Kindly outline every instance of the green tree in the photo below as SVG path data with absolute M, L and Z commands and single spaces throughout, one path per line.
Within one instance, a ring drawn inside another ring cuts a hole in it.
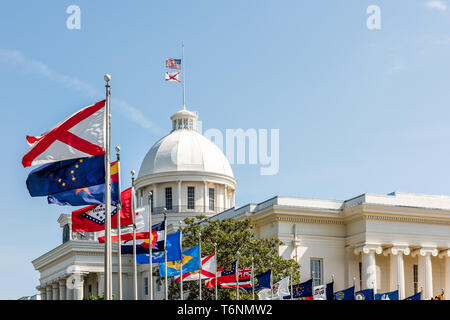
M 237 260 L 237 253 L 239 250 L 239 268 L 251 266 L 253 256 L 254 274 L 256 275 L 267 271 L 272 268 L 273 282 L 274 283 L 293 273 L 293 283 L 299 282 L 300 276 L 299 270 L 300 266 L 294 259 L 286 260 L 279 256 L 278 251 L 278 247 L 284 243 L 274 237 L 271 238 L 259 239 L 255 236 L 250 219 L 241 220 L 229 219 L 213 221 L 205 219 L 204 215 L 194 218 L 185 218 L 185 226 L 182 230 L 183 234 L 183 249 L 185 250 L 198 244 L 199 238 L 199 233 L 201 230 L 201 253 L 203 257 L 214 253 L 214 243 L 217 243 L 217 264 L 219 268 Z M 199 288 L 198 281 L 185 281 L 183 284 L 183 289 L 185 293 L 189 293 L 188 298 L 193 300 L 198 299 L 199 293 Z M 236 289 L 228 288 L 222 288 L 218 285 L 218 298 L 222 300 L 232 300 L 236 299 Z M 169 299 L 180 299 L 180 285 L 171 279 L 169 283 Z M 206 289 L 202 280 L 202 299 L 207 300 L 215 299 L 215 289 Z M 239 297 L 242 300 L 252 299 L 251 291 L 240 290 Z

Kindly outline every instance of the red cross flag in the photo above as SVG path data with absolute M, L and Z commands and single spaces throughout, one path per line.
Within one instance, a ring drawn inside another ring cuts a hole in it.
M 105 131 L 105 100 L 103 100 L 80 110 L 67 118 L 53 128 L 42 135 L 35 137 L 27 136 L 27 140 L 31 148 L 22 158 L 22 163 L 24 167 L 77 158 L 100 155 L 104 155 Z
M 165 75 L 165 80 L 167 81 L 169 81 L 182 82 L 179 80 L 179 76 L 180 72 L 166 72 Z

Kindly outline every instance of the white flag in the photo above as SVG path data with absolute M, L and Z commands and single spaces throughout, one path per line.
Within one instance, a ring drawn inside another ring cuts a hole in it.
M 284 295 L 285 296 L 289 296 L 290 295 L 289 286 L 290 277 L 289 276 L 285 278 L 284 278 L 278 282 L 273 285 L 273 299 L 270 289 L 264 289 L 259 291 L 258 294 L 259 300 L 283 300 Z
M 314 286 L 313 289 L 313 300 L 326 300 L 326 285 L 322 285 L 318 286 Z
M 165 80 L 167 81 L 174 82 L 172 81 L 178 82 L 182 82 L 179 79 L 180 72 L 166 72 L 165 75 Z

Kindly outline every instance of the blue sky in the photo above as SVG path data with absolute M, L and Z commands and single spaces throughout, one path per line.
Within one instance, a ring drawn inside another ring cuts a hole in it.
M 137 170 L 148 149 L 172 128 L 168 117 L 181 108 L 181 88 L 178 84 L 164 82 L 165 58 L 180 56 L 180 43 L 185 42 L 187 108 L 198 111 L 204 129 L 280 129 L 280 168 L 277 175 L 260 176 L 260 165 L 232 165 L 237 182 L 236 206 L 262 201 L 276 195 L 344 200 L 363 193 L 388 193 L 394 191 L 433 194 L 449 194 L 450 160 L 449 138 L 450 12 L 448 0 L 430 0 L 260 1 L 136 1 L 131 4 L 108 1 L 73 1 L 2 1 L 0 13 L 0 96 L 3 145 L 0 163 L 3 231 L 0 236 L 0 251 L 4 258 L 0 264 L 0 299 L 13 299 L 36 293 L 39 275 L 30 262 L 61 243 L 61 232 L 56 221 L 60 213 L 70 213 L 72 208 L 47 205 L 46 198 L 30 198 L 24 182 L 30 170 L 22 168 L 21 159 L 28 147 L 24 136 L 41 134 L 78 109 L 104 98 L 104 73 L 112 74 L 112 145 L 122 147 L 122 189 L 129 186 L 129 170 Z M 81 30 L 68 30 L 66 8 L 73 3 L 81 8 Z M 381 30 L 368 30 L 366 8 L 373 3 L 381 8 Z

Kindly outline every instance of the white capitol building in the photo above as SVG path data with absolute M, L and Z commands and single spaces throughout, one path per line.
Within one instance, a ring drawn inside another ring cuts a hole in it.
M 279 254 L 287 259 L 294 258 L 300 263 L 301 282 L 313 278 L 315 285 L 329 283 L 334 275 L 336 291 L 355 285 L 355 291 L 362 289 L 374 287 L 377 293 L 399 290 L 400 300 L 423 289 L 423 299 L 429 299 L 445 290 L 445 299 L 450 299 L 450 197 L 437 195 L 422 195 L 395 192 L 387 195 L 363 194 L 352 199 L 341 201 L 276 196 L 261 203 L 235 208 L 235 192 L 237 183 L 227 158 L 216 145 L 196 131 L 197 114 L 183 109 L 172 116 L 172 132 L 155 143 L 143 160 L 135 183 L 137 207 L 147 207 L 148 195 L 152 191 L 151 203 L 153 223 L 163 220 L 162 208 L 166 207 L 169 224 L 176 229 L 180 220 L 202 214 L 215 219 L 233 218 L 237 219 L 251 218 L 257 236 L 261 238 L 275 236 L 285 243 L 279 247 Z M 38 289 L 42 300 L 84 299 L 102 294 L 104 282 L 104 245 L 97 242 L 96 234 L 71 232 L 71 214 L 61 214 L 57 220 L 62 230 L 62 244 L 32 261 L 33 266 L 40 274 Z M 123 299 L 133 299 L 133 272 L 132 255 L 122 255 Z M 148 265 L 138 265 L 138 299 L 148 299 Z M 117 246 L 113 243 L 113 292 L 117 297 L 118 283 Z M 154 283 L 155 298 L 162 298 L 163 289 Z

